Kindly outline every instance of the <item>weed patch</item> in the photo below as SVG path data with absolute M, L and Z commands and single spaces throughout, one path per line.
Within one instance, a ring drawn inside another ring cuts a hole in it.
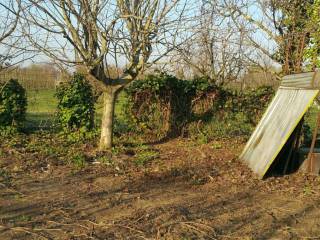
M 86 158 L 86 156 L 82 153 L 75 153 L 70 156 L 70 161 L 69 159 L 70 164 L 71 164 L 77 169 L 81 169 L 85 167 L 87 163 Z
M 153 150 L 145 149 L 143 149 L 143 150 L 137 153 L 134 159 L 134 161 L 135 165 L 140 166 L 145 166 L 146 164 L 159 157 L 159 153 Z

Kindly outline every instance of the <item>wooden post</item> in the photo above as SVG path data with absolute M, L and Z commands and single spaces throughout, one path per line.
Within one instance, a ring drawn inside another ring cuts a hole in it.
M 313 154 L 317 137 L 320 124 L 320 111 L 318 114 L 317 123 L 316 121 L 316 126 L 313 133 L 313 137 L 310 149 L 307 160 L 308 162 L 307 167 L 307 171 L 311 173 L 312 172 L 313 172 L 314 163 L 313 162 Z

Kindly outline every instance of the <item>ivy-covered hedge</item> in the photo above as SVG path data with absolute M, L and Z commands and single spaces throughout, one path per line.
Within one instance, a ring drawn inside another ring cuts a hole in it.
M 133 82 L 126 90 L 130 100 L 129 113 L 133 119 L 144 132 L 156 132 L 157 136 L 171 135 L 177 132 L 189 117 L 191 105 L 191 99 L 188 95 L 194 95 L 194 90 L 190 83 L 185 83 L 172 76 L 161 75 L 157 76 L 151 75 L 142 80 Z
M 56 94 L 55 94 L 58 99 L 58 120 L 63 131 L 70 134 L 70 133 L 75 132 L 79 135 L 85 135 L 93 129 L 94 123 L 94 110 L 95 99 L 92 91 L 92 87 L 82 74 L 75 73 L 69 80 L 60 84 L 56 90 Z
M 264 87 L 250 91 L 240 92 L 224 89 L 215 85 L 210 83 L 204 78 L 199 78 L 191 80 L 181 80 L 169 75 L 162 74 L 160 75 L 149 75 L 145 79 L 136 81 L 131 84 L 125 89 L 128 96 L 127 108 L 127 114 L 137 125 L 139 130 L 146 134 L 149 133 L 158 137 L 165 137 L 183 134 L 193 134 L 193 131 L 190 132 L 190 126 L 200 122 L 205 123 L 214 120 L 222 121 L 227 124 L 228 121 L 242 121 L 251 126 L 255 126 L 273 95 L 274 91 L 271 87 Z M 199 128 L 199 123 L 196 127 Z
M 20 130 L 25 120 L 26 115 L 27 103 L 26 91 L 20 84 L 17 80 L 12 79 L 7 82 L 0 83 L 0 127 L 3 129 L 8 127 Z
M 188 127 L 188 132 L 189 136 L 193 137 L 195 136 L 201 140 L 201 142 L 206 142 L 218 137 L 223 137 L 221 138 L 238 136 L 249 137 L 250 135 L 261 118 L 264 112 L 271 100 L 274 94 L 274 90 L 270 87 L 261 87 L 256 89 L 248 90 L 244 92 L 240 92 L 229 90 L 219 89 L 220 94 L 218 98 L 214 101 L 211 113 L 205 116 L 203 115 L 198 116 L 197 119 L 191 122 Z
M 224 100 L 223 111 L 228 114 L 232 114 L 241 112 L 245 114 L 248 118 L 249 122 L 255 126 L 259 121 L 268 104 L 269 104 L 275 92 L 273 88 L 269 86 L 260 87 L 255 89 L 247 90 L 243 92 L 231 91 L 226 91 L 227 96 Z

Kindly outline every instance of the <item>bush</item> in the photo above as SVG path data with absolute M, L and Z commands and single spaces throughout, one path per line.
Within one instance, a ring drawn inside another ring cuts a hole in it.
M 86 156 L 82 153 L 75 153 L 71 156 L 70 163 L 73 164 L 76 169 L 81 169 L 85 167 L 86 165 Z
M 241 112 L 245 114 L 248 119 L 249 123 L 256 125 L 259 121 L 263 113 L 270 102 L 275 92 L 273 88 L 268 86 L 264 86 L 256 89 L 249 90 L 242 92 L 234 92 L 230 91 L 226 100 L 224 104 L 224 108 L 225 112 L 230 113 L 237 113 Z
M 137 123 L 141 130 L 145 133 L 156 134 L 157 137 L 175 136 L 181 134 L 186 125 L 192 118 L 193 108 L 197 102 L 202 100 L 205 92 L 215 91 L 216 86 L 208 83 L 205 79 L 199 79 L 192 81 L 181 80 L 166 74 L 159 75 L 150 75 L 145 78 L 146 79 L 135 81 L 125 89 L 128 96 L 128 102 L 126 107 L 128 117 Z M 197 101 L 192 101 L 197 97 Z M 207 109 L 211 109 L 211 104 Z
M 84 76 L 76 73 L 72 76 L 70 80 L 61 84 L 57 89 L 55 94 L 58 99 L 58 114 L 57 112 L 58 119 L 63 131 L 70 134 L 73 132 L 75 132 L 81 136 L 84 136 L 93 129 L 94 123 L 94 108 L 95 100 L 91 86 Z
M 26 91 L 19 83 L 17 80 L 12 79 L 7 82 L 0 84 L 0 124 L 1 128 L 13 128 L 19 130 L 22 126 L 25 120 L 26 115 L 27 103 Z
M 209 140 L 215 136 L 221 137 L 226 136 L 250 135 L 251 132 L 260 119 L 264 111 L 274 94 L 274 90 L 270 87 L 264 87 L 244 92 L 240 92 L 223 88 L 210 83 L 206 78 L 199 78 L 192 80 L 181 80 L 165 74 L 148 76 L 144 79 L 133 82 L 126 90 L 128 97 L 127 110 L 127 114 L 134 122 L 138 123 L 139 128 L 139 132 L 148 133 L 161 137 L 168 137 L 181 134 L 186 135 L 200 136 L 205 141 Z
M 243 92 L 240 92 L 222 89 L 219 90 L 220 93 L 213 106 L 211 113 L 205 116 L 199 116 L 196 122 L 191 123 L 188 127 L 188 132 L 191 137 L 196 138 L 203 143 L 213 140 L 215 138 L 222 138 L 240 136 L 245 138 L 249 137 L 261 118 L 264 112 L 271 100 L 274 94 L 274 90 L 270 87 L 260 87 L 260 88 Z

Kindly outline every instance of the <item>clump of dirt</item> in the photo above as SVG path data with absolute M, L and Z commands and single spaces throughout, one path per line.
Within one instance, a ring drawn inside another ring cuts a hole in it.
M 96 152 L 94 143 L 83 143 L 71 144 L 54 136 L 43 135 L 32 135 L 1 142 L 0 167 L 0 239 L 228 239 L 232 238 L 249 239 L 292 239 L 315 238 L 320 235 L 319 225 L 320 181 L 319 177 L 298 173 L 291 175 L 260 180 L 237 158 L 244 145 L 244 141 L 240 139 L 217 140 L 209 143 L 200 145 L 188 139 L 176 139 L 163 143 L 150 145 L 141 143 L 119 145 L 111 151 L 102 154 Z

